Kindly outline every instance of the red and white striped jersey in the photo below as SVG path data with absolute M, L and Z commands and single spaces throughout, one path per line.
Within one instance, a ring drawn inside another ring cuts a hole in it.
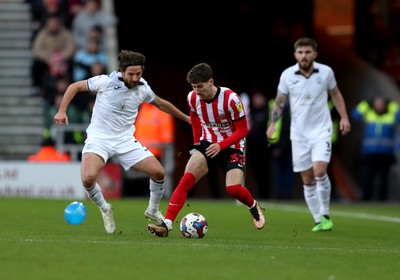
M 202 130 L 200 140 L 205 140 L 214 143 L 219 143 L 233 134 L 236 129 L 233 123 L 236 120 L 245 117 L 245 111 L 241 100 L 237 93 L 226 87 L 218 87 L 218 90 L 213 100 L 208 102 L 197 96 L 195 90 L 188 93 L 187 100 L 189 110 L 197 114 L 201 122 L 201 128 Z M 244 151 L 245 139 L 243 138 L 238 142 L 230 146 L 232 148 Z

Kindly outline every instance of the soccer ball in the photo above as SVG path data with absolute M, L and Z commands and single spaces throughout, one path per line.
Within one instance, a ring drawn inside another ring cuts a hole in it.
M 190 213 L 183 217 L 180 223 L 180 230 L 183 236 L 187 238 L 203 238 L 207 232 L 208 230 L 208 223 L 204 216 L 198 213 Z
M 78 225 L 82 223 L 85 220 L 87 211 L 85 206 L 82 202 L 74 201 L 67 206 L 64 211 L 64 217 L 66 221 L 70 224 L 74 225 Z

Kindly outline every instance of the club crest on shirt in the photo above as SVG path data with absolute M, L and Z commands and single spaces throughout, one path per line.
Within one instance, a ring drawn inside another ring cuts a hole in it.
M 126 107 L 126 101 L 124 101 L 124 103 L 119 105 L 120 110 L 124 110 Z
M 238 112 L 242 112 L 243 110 L 243 105 L 240 103 L 236 105 Z

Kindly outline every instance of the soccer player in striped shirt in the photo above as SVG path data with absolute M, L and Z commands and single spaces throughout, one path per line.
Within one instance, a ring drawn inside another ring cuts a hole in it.
M 250 211 L 256 229 L 262 229 L 265 223 L 265 219 L 259 204 L 246 187 L 242 185 L 245 168 L 245 157 L 244 153 L 245 139 L 248 133 L 246 114 L 240 97 L 229 88 L 215 85 L 211 66 L 206 63 L 201 63 L 194 66 L 187 74 L 187 81 L 193 88 L 186 97 L 190 113 L 194 142 L 193 148 L 182 178 L 172 194 L 166 213 L 164 222 L 158 225 L 148 224 L 148 232 L 159 237 L 167 237 L 173 223 L 183 206 L 189 192 L 201 178 L 208 173 L 208 162 L 213 161 L 222 168 L 226 175 L 226 190 L 230 196 L 247 206 Z

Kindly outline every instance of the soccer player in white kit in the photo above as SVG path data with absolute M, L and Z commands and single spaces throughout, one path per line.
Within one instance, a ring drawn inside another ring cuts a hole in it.
M 265 224 L 265 219 L 259 204 L 253 197 L 248 189 L 243 185 L 245 157 L 244 153 L 245 139 L 248 133 L 246 113 L 239 95 L 227 87 L 221 87 L 214 84 L 212 67 L 206 63 L 201 63 L 194 66 L 187 74 L 187 81 L 194 89 L 187 94 L 187 101 L 190 113 L 194 143 L 189 160 L 185 168 L 185 172 L 178 185 L 174 190 L 169 202 L 164 221 L 160 225 L 148 224 L 148 232 L 159 237 L 168 237 L 168 233 L 172 230 L 173 223 L 183 206 L 189 192 L 201 178 L 208 173 L 209 162 L 214 162 L 222 168 L 226 176 L 225 182 L 227 193 L 249 208 L 256 229 L 262 229 Z
M 159 205 L 164 193 L 165 173 L 164 169 L 155 156 L 134 137 L 135 128 L 134 124 L 137 116 L 139 107 L 143 102 L 150 103 L 159 109 L 189 123 L 191 118 L 169 102 L 157 96 L 142 76 L 144 69 L 145 56 L 137 52 L 123 50 L 118 54 L 119 71 L 115 71 L 108 75 L 101 75 L 73 83 L 67 88 L 58 112 L 54 117 L 55 123 L 59 125 L 68 124 L 67 108 L 71 101 L 77 93 L 86 94 L 90 92 L 96 92 L 96 98 L 90 123 L 86 131 L 87 135 L 82 153 L 81 178 L 83 186 L 90 200 L 99 207 L 104 221 L 104 226 L 107 233 L 114 233 L 116 229 L 113 213 L 113 208 L 111 204 L 107 203 L 96 180 L 98 173 L 109 159 L 119 162 L 125 170 L 135 169 L 144 173 L 150 177 L 149 187 L 150 191 L 149 205 L 144 214 L 145 218 L 161 222 L 164 218 L 159 209 Z
M 317 43 L 312 38 L 299 38 L 294 45 L 294 57 L 298 63 L 284 70 L 281 75 L 274 105 L 271 112 L 271 121 L 266 133 L 270 140 L 275 130 L 275 125 L 282 113 L 285 103 L 289 100 L 291 115 L 290 139 L 292 144 L 293 172 L 300 172 L 303 183 L 304 195 L 305 199 L 316 225 L 311 230 L 315 232 L 332 230 L 333 223 L 330 217 L 330 206 L 331 184 L 327 172 L 327 168 L 331 158 L 332 119 L 328 105 L 328 93 L 341 117 L 339 126 L 342 135 L 347 134 L 351 128 L 344 100 L 336 81 L 333 70 L 327 65 L 315 62 L 317 55 Z

